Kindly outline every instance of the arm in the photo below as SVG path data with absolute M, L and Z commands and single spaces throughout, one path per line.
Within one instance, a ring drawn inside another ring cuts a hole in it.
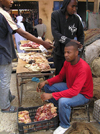
M 53 98 L 52 93 L 43 93 L 41 96 L 41 98 L 43 101 Z M 48 84 L 48 83 L 47 79 L 46 81 L 39 83 L 38 84 L 37 88 L 37 92 L 41 92 L 41 88 L 42 88 L 46 85 L 44 84 Z
M 4 19 L 4 21 L 6 17 L 6 23 L 7 21 L 8 25 L 7 24 L 9 32 L 12 33 L 14 31 L 15 31 L 22 36 L 27 39 L 42 45 L 47 49 L 49 49 L 53 47 L 53 45 L 48 42 L 41 40 L 37 38 L 29 33 L 25 31 L 20 28 L 18 28 L 18 27 L 12 19 L 10 15 L 8 15 L 10 14 L 6 12 L 6 15 Z
M 68 65 L 66 61 L 65 61 L 63 66 L 60 72 L 59 73 L 59 74 L 52 78 L 47 80 L 49 85 L 51 86 L 56 83 L 62 82 L 66 77 L 66 75 L 67 65 Z
M 17 47 L 16 46 L 15 37 L 16 36 L 12 35 L 14 44 L 15 50 Z
M 34 42 L 39 43 L 37 44 L 41 44 L 47 49 L 48 49 L 52 48 L 52 44 L 51 44 L 48 42 L 41 40 L 37 38 L 31 34 L 25 31 L 20 28 L 19 27 L 16 31 L 16 32 L 25 38 Z
M 42 36 L 43 38 L 45 35 L 45 31 Z
M 52 93 L 43 93 L 41 96 L 41 98 L 43 101 L 48 100 L 52 98 L 53 98 Z
M 57 100 L 63 97 L 67 98 L 71 98 L 79 94 L 83 87 L 85 82 L 86 82 L 86 76 L 85 72 L 81 72 L 83 73 L 79 73 L 73 84 L 71 88 L 65 90 L 60 92 L 48 93 L 44 93 L 41 95 L 41 99 L 44 101 L 49 99 L 54 98 Z
M 79 94 L 83 87 L 85 82 L 86 82 L 86 74 L 83 70 L 83 72 L 80 72 L 77 76 L 73 84 L 69 89 L 59 92 L 52 93 L 53 97 L 57 100 L 61 98 L 62 97 L 71 98 Z
M 41 92 L 41 89 L 46 85 L 44 84 L 48 84 L 48 81 L 46 80 L 40 83 L 38 83 L 37 90 L 37 92 Z
M 41 89 L 46 85 L 44 84 L 49 84 L 50 86 L 54 84 L 55 83 L 62 82 L 65 77 L 65 71 L 66 69 L 64 65 L 59 74 L 59 75 L 56 76 L 50 79 L 44 81 L 40 83 L 38 83 L 37 90 L 37 92 L 41 92 Z

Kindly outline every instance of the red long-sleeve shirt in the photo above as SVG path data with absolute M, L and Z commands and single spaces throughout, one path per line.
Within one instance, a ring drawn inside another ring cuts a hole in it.
M 71 98 L 79 94 L 79 93 L 84 95 L 85 97 L 89 99 L 93 97 L 93 82 L 92 75 L 90 67 L 84 60 L 80 58 L 79 62 L 77 64 L 73 65 L 70 64 L 70 62 L 65 61 L 63 66 L 59 74 L 56 76 L 50 79 L 48 79 L 48 82 L 50 86 L 54 84 L 54 83 L 58 83 L 63 81 L 66 77 L 66 81 L 68 89 L 63 91 L 57 92 L 52 93 L 53 97 L 57 100 L 61 98 L 62 97 Z

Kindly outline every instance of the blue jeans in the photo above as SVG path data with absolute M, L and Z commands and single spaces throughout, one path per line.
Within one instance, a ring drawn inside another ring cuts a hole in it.
M 70 121 L 71 107 L 73 107 L 85 104 L 86 103 L 90 100 L 86 98 L 81 94 L 78 94 L 78 95 L 71 98 L 65 98 L 63 97 L 61 98 L 57 101 L 53 98 L 48 101 L 54 103 L 55 106 L 59 106 L 58 107 L 59 114 L 60 126 L 64 128 L 68 128 L 70 125 Z M 61 83 L 57 83 L 52 85 L 53 86 L 45 85 L 44 88 L 45 92 L 48 93 L 57 92 L 62 91 L 68 89 L 66 83 L 62 82 Z
M 10 100 L 9 100 L 11 96 L 10 87 L 11 72 L 12 68 L 12 64 L 7 64 L 9 65 L 0 65 L 0 109 L 7 109 L 10 105 Z

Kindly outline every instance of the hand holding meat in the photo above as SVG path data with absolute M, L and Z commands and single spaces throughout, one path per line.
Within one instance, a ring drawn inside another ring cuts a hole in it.
M 38 84 L 37 88 L 37 92 L 41 92 L 41 89 L 46 85 L 44 84 L 48 84 L 48 83 L 47 79 L 46 81 L 39 83 Z
M 48 100 L 52 98 L 53 98 L 52 93 L 43 93 L 41 96 L 41 98 L 43 101 Z
M 53 44 L 52 44 L 49 42 L 45 41 L 43 45 L 46 49 L 50 49 L 54 48 Z

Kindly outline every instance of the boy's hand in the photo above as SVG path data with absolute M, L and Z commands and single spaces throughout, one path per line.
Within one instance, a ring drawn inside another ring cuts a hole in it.
M 37 92 L 41 92 L 41 89 L 46 85 L 44 84 L 48 84 L 48 83 L 47 79 L 46 81 L 39 83 L 38 84 L 37 88 Z
M 45 41 L 43 46 L 47 49 L 51 49 L 54 48 L 53 44 L 46 41 Z
M 53 98 L 52 93 L 43 93 L 41 96 L 41 98 L 43 101 L 48 100 L 52 98 Z

